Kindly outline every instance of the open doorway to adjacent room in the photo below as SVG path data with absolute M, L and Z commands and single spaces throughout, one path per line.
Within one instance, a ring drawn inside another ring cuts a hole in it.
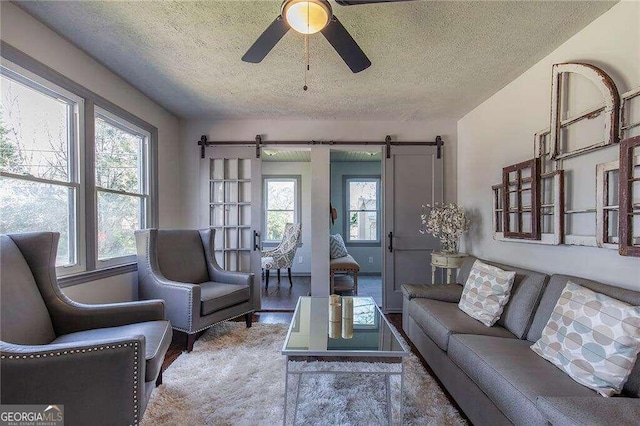
M 331 291 L 338 294 L 349 295 L 370 296 L 382 307 L 383 271 L 382 241 L 383 237 L 383 225 L 382 150 L 373 147 L 367 150 L 359 150 L 345 147 L 341 149 L 332 149 L 330 153 L 330 198 L 331 204 L 330 245 Z
M 261 242 L 262 250 L 262 267 L 261 301 L 262 311 L 290 311 L 294 309 L 299 296 L 307 296 L 310 292 L 311 253 L 311 229 L 310 225 L 311 211 L 310 193 L 311 177 L 311 149 L 297 148 L 281 149 L 265 147 L 262 151 L 262 203 L 263 201 Z

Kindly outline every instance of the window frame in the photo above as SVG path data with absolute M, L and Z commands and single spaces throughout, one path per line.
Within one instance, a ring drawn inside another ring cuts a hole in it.
M 71 91 L 16 64 L 3 58 L 0 64 L 0 75 L 25 86 L 45 96 L 54 98 L 67 104 L 69 111 L 67 119 L 68 129 L 67 137 L 70 142 L 68 148 L 69 163 L 67 180 L 46 179 L 27 174 L 16 174 L 8 172 L 0 172 L 1 177 L 35 183 L 39 183 L 74 189 L 74 199 L 70 206 L 69 211 L 73 211 L 73 226 L 69 222 L 69 242 L 73 241 L 73 251 L 74 263 L 67 265 L 56 266 L 56 275 L 68 275 L 80 273 L 86 270 L 86 250 L 84 250 L 84 242 L 86 233 L 85 220 L 85 191 L 84 166 L 85 142 L 84 134 L 81 130 L 85 125 L 85 100 Z
M 503 187 L 502 194 L 503 200 L 502 204 L 503 210 L 503 233 L 506 238 L 537 240 L 541 240 L 540 217 L 540 207 L 541 203 L 540 196 L 540 158 L 535 158 L 503 168 Z M 530 215 L 530 228 L 529 232 L 523 231 L 523 217 L 526 213 Z M 526 191 L 530 192 L 530 205 L 524 205 L 522 198 L 522 192 Z M 510 214 L 514 214 L 516 219 L 517 231 L 511 231 Z M 510 193 L 516 193 L 515 206 L 511 204 Z M 530 169 L 530 176 L 522 178 L 522 171 Z M 516 173 L 516 181 L 510 180 L 510 173 Z M 530 188 L 522 188 L 526 184 L 530 184 Z M 512 185 L 516 187 L 516 190 L 511 190 Z
M 66 268 L 57 271 L 59 287 L 66 287 L 137 271 L 137 264 L 134 257 L 117 265 L 102 265 L 97 260 L 96 242 L 97 214 L 95 182 L 95 121 L 87 118 L 93 118 L 95 108 L 101 108 L 109 113 L 114 114 L 148 132 L 150 136 L 148 143 L 148 227 L 158 227 L 158 129 L 154 126 L 44 64 L 38 61 L 4 41 L 0 39 L 0 63 L 8 68 L 14 66 L 27 74 L 61 88 L 83 100 L 83 108 L 79 108 L 78 114 L 83 118 L 82 124 L 77 127 L 80 144 L 77 158 L 79 178 L 82 186 L 77 193 L 81 211 L 78 216 L 78 226 L 83 225 L 78 231 L 80 242 L 78 249 L 78 256 L 84 258 L 84 268 L 73 270 Z
M 143 202 L 139 213 L 140 229 L 145 229 L 150 221 L 149 212 L 149 156 L 151 133 L 141 128 L 121 117 L 99 106 L 95 106 L 94 111 L 94 122 L 99 118 L 111 125 L 123 131 L 143 138 L 143 146 L 141 151 L 140 178 L 140 187 L 142 192 L 138 193 L 116 190 L 99 186 L 97 182 L 94 184 L 95 192 L 95 213 L 97 218 L 99 213 L 98 196 L 99 192 L 140 198 Z M 121 256 L 103 259 L 100 260 L 97 234 L 99 230 L 96 222 L 95 231 L 96 235 L 94 248 L 97 267 L 96 269 L 102 269 L 136 261 L 136 255 Z M 94 157 L 94 175 L 95 173 L 95 155 Z M 95 151 L 95 139 L 94 141 L 94 153 Z
M 300 222 L 301 218 L 301 175 L 263 175 L 262 178 L 263 203 L 262 226 L 264 237 L 262 240 L 262 244 L 267 247 L 273 247 L 278 245 L 282 241 L 278 240 L 267 240 L 266 238 L 268 234 L 267 221 L 268 213 L 270 210 L 268 208 L 268 197 L 267 186 L 269 181 L 279 181 L 281 182 L 294 181 L 294 223 Z M 289 211 L 287 210 L 272 210 L 275 211 Z
M 343 176 L 344 212 L 343 230 L 345 237 L 345 245 L 364 246 L 368 245 L 377 246 L 381 244 L 382 225 L 381 214 L 381 175 L 348 175 Z M 376 182 L 376 210 L 362 210 L 364 212 L 375 212 L 378 218 L 376 226 L 376 240 L 352 240 L 350 237 L 350 222 L 349 218 L 351 212 L 356 212 L 361 210 L 350 210 L 350 182 Z

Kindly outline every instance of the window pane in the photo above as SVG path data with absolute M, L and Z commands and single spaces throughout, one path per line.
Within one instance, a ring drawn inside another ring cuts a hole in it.
M 20 180 L 8 178 L 0 178 L 0 233 L 14 233 L 44 231 L 60 232 L 60 239 L 56 261 L 57 266 L 76 264 L 74 252 L 75 240 L 70 235 L 75 226 L 75 217 L 73 207 L 75 203 L 75 189 L 67 187 Z
M 113 125 L 97 116 L 95 121 L 96 129 L 96 185 L 105 188 L 136 193 L 144 193 L 141 182 L 142 152 L 144 140 L 142 136 L 127 132 Z
M 278 241 L 282 240 L 284 230 L 286 223 L 294 223 L 294 211 L 267 211 L 267 238 L 265 238 L 269 241 Z
M 378 239 L 377 234 L 377 224 L 378 226 L 377 212 L 352 212 L 350 214 L 350 222 L 349 239 L 359 241 L 374 241 Z
M 140 229 L 140 219 L 143 200 L 139 197 L 108 193 L 97 191 L 98 217 L 98 258 L 102 260 L 110 258 L 132 255 L 136 254 L 135 236 L 134 235 L 135 230 Z
M 377 210 L 377 181 L 349 181 L 349 210 Z
M 267 210 L 293 210 L 295 202 L 295 180 L 285 181 L 280 181 L 268 180 L 266 184 L 267 186 Z
M 51 180 L 69 181 L 70 172 L 69 143 L 70 131 L 69 127 L 71 110 L 70 104 L 2 76 L 1 79 L 2 105 L 0 109 L 0 170 L 17 174 L 27 174 Z

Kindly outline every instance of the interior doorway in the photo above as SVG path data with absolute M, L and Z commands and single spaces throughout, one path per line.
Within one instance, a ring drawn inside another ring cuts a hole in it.
M 268 267 L 262 268 L 261 281 L 262 311 L 293 311 L 299 297 L 310 295 L 311 253 L 311 148 L 263 148 L 261 157 L 262 161 L 262 177 L 261 181 L 262 195 L 261 235 L 260 242 L 262 253 L 262 265 Z
M 346 146 L 341 149 L 332 149 L 330 153 L 330 195 L 331 221 L 329 229 L 330 237 L 330 254 L 334 293 L 346 295 L 371 296 L 378 305 L 382 307 L 383 287 L 383 258 L 382 254 L 383 228 L 383 207 L 382 153 L 381 149 L 373 147 L 367 150 L 357 149 Z

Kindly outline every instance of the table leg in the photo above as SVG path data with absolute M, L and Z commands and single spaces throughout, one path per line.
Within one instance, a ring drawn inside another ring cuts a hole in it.
M 400 425 L 404 424 L 403 423 L 404 417 L 404 397 L 403 399 L 404 391 L 404 359 L 401 360 L 401 364 L 400 387 Z
M 391 382 L 390 378 L 391 376 L 390 374 L 386 374 L 386 392 L 388 419 L 388 424 L 391 425 L 393 424 L 393 410 L 391 402 Z
M 286 426 L 287 417 L 288 393 L 289 363 L 289 358 L 287 355 L 286 359 L 285 380 L 285 389 L 284 400 L 283 421 L 283 426 Z
M 295 426 L 297 418 L 297 413 L 298 405 L 300 390 L 302 383 L 302 373 L 297 373 L 298 380 L 297 381 L 297 389 L 294 407 L 294 411 L 293 424 Z
M 432 266 L 432 280 L 431 284 L 436 284 L 435 278 L 436 276 L 436 267 L 434 266 Z

